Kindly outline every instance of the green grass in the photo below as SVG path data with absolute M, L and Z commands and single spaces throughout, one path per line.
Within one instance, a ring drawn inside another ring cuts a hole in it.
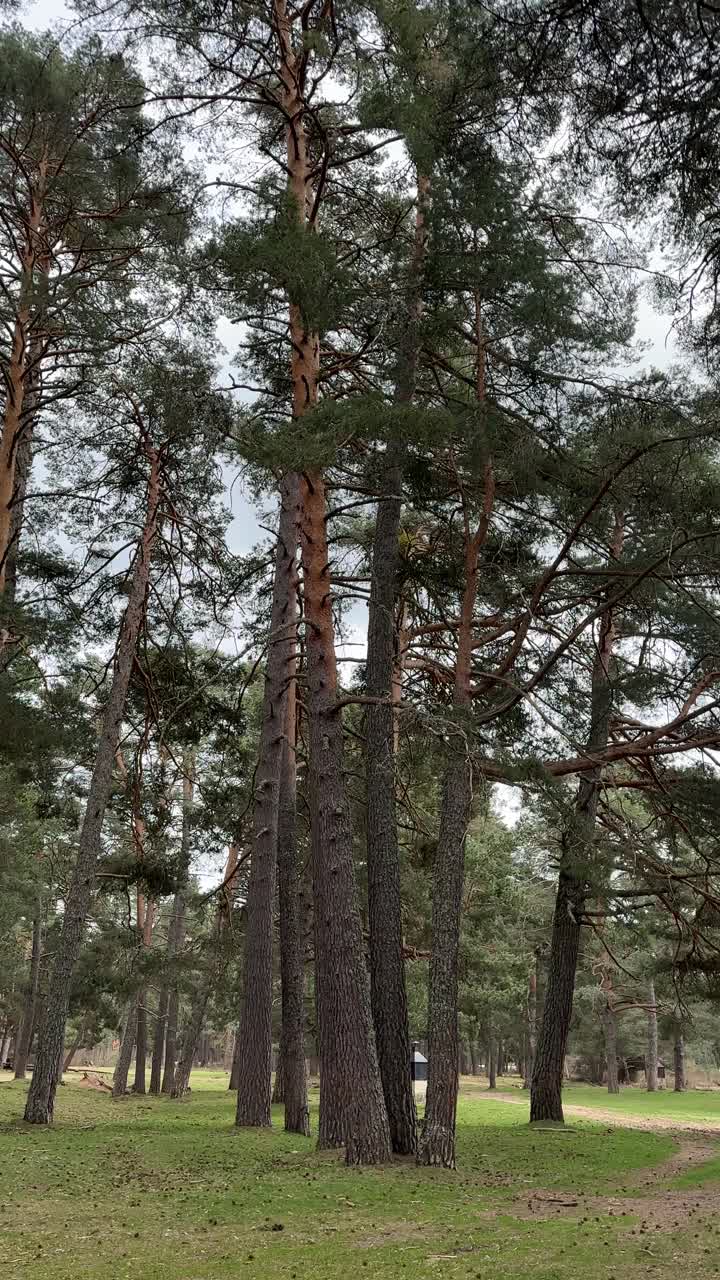
M 463 1098 L 459 1110 L 458 1173 L 420 1169 L 404 1161 L 382 1169 L 347 1170 L 336 1153 L 316 1153 L 313 1142 L 283 1133 L 278 1110 L 273 1132 L 240 1132 L 233 1128 L 233 1102 L 221 1073 L 195 1072 L 189 1101 L 129 1098 L 118 1102 L 70 1083 L 60 1090 L 53 1129 L 28 1128 L 21 1123 L 25 1085 L 0 1083 L 0 1273 L 4 1280 L 197 1280 L 348 1280 L 348 1276 L 400 1280 L 513 1280 L 524 1275 L 537 1280 L 623 1280 L 674 1273 L 679 1249 L 697 1277 L 716 1275 L 714 1256 L 705 1252 L 711 1236 L 696 1223 L 687 1232 L 654 1234 L 650 1253 L 646 1237 L 629 1235 L 627 1221 L 601 1214 L 583 1220 L 535 1221 L 512 1217 L 512 1199 L 538 1188 L 598 1194 L 630 1191 L 641 1170 L 666 1160 L 676 1147 L 671 1136 L 576 1122 L 568 1132 L 531 1132 L 523 1108 L 486 1099 Z

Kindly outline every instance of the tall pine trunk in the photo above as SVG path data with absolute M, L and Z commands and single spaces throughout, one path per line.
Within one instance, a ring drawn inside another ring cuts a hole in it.
M 160 464 L 158 451 L 147 448 L 150 467 L 144 528 L 132 567 L 128 602 L 121 624 L 113 663 L 111 685 L 103 719 L 78 847 L 76 862 L 66 896 L 62 932 L 57 944 L 54 964 L 49 981 L 45 1016 L 40 1031 L 34 1071 L 25 1111 L 25 1121 L 46 1125 L 52 1121 L 54 1102 L 60 1072 L 66 1020 L 73 974 L 83 940 L 91 898 L 105 812 L 112 786 L 113 770 L 130 677 L 145 607 L 151 560 L 157 529 L 160 495 Z
M 597 768 L 588 772 L 579 782 L 573 819 L 563 837 L 544 1005 L 531 1086 L 531 1121 L 563 1123 L 562 1084 L 566 1049 L 572 1014 L 581 929 L 588 893 L 597 877 L 594 856 L 595 827 L 602 770 Z M 608 743 L 613 697 L 612 676 L 615 627 L 611 609 L 601 615 L 596 654 L 592 669 L 590 723 L 586 752 L 591 756 L 604 750 Z M 611 555 L 616 559 L 622 550 L 625 518 L 617 512 L 610 544 Z
M 27 1064 L 35 1023 L 42 951 L 42 903 L 38 901 L 33 919 L 32 942 L 29 977 L 25 1004 L 16 1044 L 14 1063 L 14 1079 L 25 1079 Z
M 658 1031 L 656 998 L 654 981 L 651 977 L 648 984 L 647 1038 L 646 1085 L 648 1092 L 655 1092 L 658 1088 Z
M 458 961 L 465 863 L 465 847 L 473 794 L 473 768 L 464 727 L 458 723 L 449 746 L 450 755 L 444 772 L 438 840 L 433 871 L 432 912 L 432 949 L 430 965 L 428 1012 L 428 1081 L 424 1122 L 418 1150 L 418 1163 L 455 1168 L 455 1134 L 458 1082 Z M 474 617 L 477 595 L 480 552 L 487 538 L 494 501 L 495 484 L 492 461 L 485 463 L 481 515 L 476 532 L 471 535 L 470 516 L 463 497 L 464 541 L 464 582 L 457 636 L 453 698 L 453 707 L 461 718 L 470 708 Z M 481 334 L 480 299 L 476 297 L 477 354 L 477 398 L 481 409 L 484 403 L 485 356 Z
M 147 1014 L 147 992 L 143 987 L 138 994 L 138 1007 L 136 1033 L 135 1078 L 134 1076 L 133 1092 L 144 1095 L 146 1090 L 147 1029 L 148 1025 Z M 142 916 L 137 919 L 140 930 L 140 940 L 143 951 L 147 952 L 151 946 L 153 921 L 154 903 L 150 900 L 146 900 L 143 895 L 143 905 Z
M 287 728 L 282 761 L 278 826 L 278 846 L 282 1020 L 278 1075 L 282 1083 L 286 1131 L 310 1136 L 304 1037 L 304 970 L 301 889 L 296 816 L 296 704 L 294 682 L 290 687 L 286 712 Z
M 373 543 L 368 627 L 366 676 L 368 695 L 381 700 L 368 706 L 366 727 L 367 845 L 368 911 L 372 1008 L 378 1055 L 393 1149 L 398 1154 L 414 1153 L 417 1145 L 417 1120 L 410 1065 L 410 1045 L 404 961 L 399 849 L 397 831 L 395 750 L 397 714 L 394 703 L 397 636 L 396 615 L 398 600 L 399 538 L 402 498 L 404 447 L 391 442 L 384 461 Z M 419 178 L 414 243 L 410 267 L 408 316 L 403 339 L 399 346 L 395 402 L 411 404 L 415 391 L 421 309 L 421 278 L 426 242 L 425 204 L 429 185 L 426 178 Z
M 280 791 L 287 726 L 288 689 L 294 674 L 295 636 L 297 621 L 295 604 L 298 527 L 298 478 L 291 474 L 283 480 L 266 669 L 261 734 L 253 811 L 253 849 L 247 896 L 247 913 L 245 935 L 243 997 L 239 1027 L 238 1086 L 236 1125 L 265 1127 L 271 1124 L 272 1012 L 274 907 L 277 870 Z
M 172 914 L 168 934 L 168 961 L 172 967 L 182 949 L 185 941 L 186 895 L 191 853 L 192 831 L 192 814 L 194 795 L 194 757 L 192 752 L 187 752 L 183 758 L 183 784 L 181 847 L 177 887 L 174 897 Z M 177 1039 L 180 1003 L 177 976 L 172 974 L 168 992 L 165 1032 L 164 1068 L 160 1092 L 173 1095 L 177 1054 Z
M 315 909 L 315 944 L 321 1092 L 321 1144 L 342 1137 L 348 1164 L 369 1164 L 387 1161 L 391 1152 L 389 1128 L 377 1058 L 361 923 L 354 873 L 352 827 L 343 764 L 343 720 L 337 707 L 338 689 L 331 596 L 329 588 L 325 490 L 322 474 L 314 470 L 304 480 L 302 541 L 312 817 L 313 885 Z M 322 1129 L 330 1117 L 334 1132 Z M 338 1117 L 343 1131 L 337 1134 Z

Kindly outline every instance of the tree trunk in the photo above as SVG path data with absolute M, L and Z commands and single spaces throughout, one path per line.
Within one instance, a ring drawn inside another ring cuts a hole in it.
M 585 775 L 579 783 L 573 819 L 563 838 L 544 1007 L 531 1084 L 531 1121 L 563 1122 L 562 1083 L 566 1049 L 572 1014 L 581 925 L 589 890 L 596 878 L 594 851 L 595 826 L 602 770 L 598 767 Z M 613 698 L 612 675 L 615 630 L 612 610 L 606 609 L 601 616 L 596 654 L 592 669 L 590 727 L 586 749 L 588 755 L 605 750 L 608 743 Z M 621 554 L 624 537 L 624 516 L 617 512 L 609 549 L 614 560 Z
M 478 1073 L 477 1045 L 473 1038 L 471 1038 L 468 1045 L 469 1051 L 471 1072 L 474 1078 Z
M 310 1136 L 304 1040 L 304 968 L 300 869 L 297 842 L 296 803 L 296 707 L 295 682 L 290 685 L 287 708 L 287 729 L 281 770 L 278 827 L 278 847 L 282 1020 L 278 1075 L 281 1079 L 285 1109 L 285 1130 Z
M 42 950 L 42 905 L 38 903 L 33 920 L 32 945 L 29 977 L 26 1000 L 16 1044 L 14 1063 L 14 1079 L 25 1079 L 27 1063 L 32 1041 L 36 1012 Z
M 138 994 L 138 1012 L 136 1030 L 136 1053 L 133 1092 L 142 1095 L 146 1093 L 147 1026 L 147 992 L 143 988 Z M 151 948 L 154 911 L 154 902 L 138 892 L 138 927 L 140 934 L 139 940 L 144 954 Z
M 82 1047 L 87 1027 L 87 1018 L 82 1018 L 75 1040 L 65 1057 L 62 1069 L 64 1073 L 68 1071 L 75 1056 L 80 1048 Z
M 686 1084 L 685 1047 L 684 1037 L 682 1027 L 677 1025 L 674 1044 L 674 1090 L 678 1092 L 685 1090 Z
M 488 1078 L 489 1084 L 488 1086 L 490 1090 L 496 1090 L 497 1086 L 498 1042 L 492 1033 L 488 1042 Z
M 121 1042 L 119 1054 L 113 1077 L 112 1094 L 113 1098 L 124 1097 L 127 1092 L 127 1083 L 136 1035 L 138 1008 L 138 996 L 134 995 L 130 1003 Z
M 174 1074 L 174 1080 L 171 1096 L 176 1099 L 181 1098 L 187 1093 L 192 1069 L 212 988 L 212 982 L 207 978 L 196 993 L 192 1003 L 190 1018 L 184 1033 L 181 1056 Z
M 337 700 L 337 676 L 332 606 L 327 575 L 328 557 L 325 492 L 322 473 L 315 471 L 305 477 L 302 536 L 310 756 L 310 791 L 312 803 L 316 978 L 318 1001 L 321 1099 L 321 1146 L 343 1139 L 348 1164 L 371 1164 L 386 1161 L 391 1153 L 390 1136 L 376 1052 L 368 980 L 354 872 L 351 818 L 343 769 L 343 734 L 341 713 L 334 707 Z M 342 1121 L 342 1134 L 336 1133 L 338 1115 Z M 331 1117 L 333 1129 L 325 1127 Z
M 620 1089 L 618 1071 L 617 1046 L 617 1014 L 609 999 L 604 1012 L 604 1030 L 607 1071 L 607 1089 L 609 1094 L 620 1094 Z
M 149 1091 L 151 1095 L 159 1095 L 161 1091 L 162 1073 L 169 994 L 166 986 L 162 986 L 159 995 L 153 1040 L 150 1085 Z
M 284 1104 L 285 1099 L 284 1075 L 282 1054 L 278 1050 L 277 1060 L 277 1064 L 274 1077 L 272 1092 L 272 1105 L 277 1105 Z
M 145 606 L 152 552 L 156 534 L 160 499 L 160 467 L 158 451 L 147 449 L 150 465 L 145 523 L 132 568 L 128 602 L 121 624 L 114 658 L 111 685 L 102 725 L 79 841 L 76 861 L 66 898 L 62 930 L 48 987 L 46 1010 L 40 1031 L 34 1071 L 25 1111 L 25 1120 L 31 1123 L 46 1124 L 51 1122 L 60 1069 L 65 1026 L 73 974 L 82 943 L 91 898 L 105 812 L 112 786 L 113 770 L 128 687 Z
M 271 1124 L 272 1017 L 274 901 L 277 871 L 280 790 L 287 722 L 288 690 L 294 675 L 297 618 L 295 606 L 299 487 L 297 477 L 291 474 L 283 480 L 265 680 L 261 735 L 253 810 L 253 850 L 247 896 L 247 911 L 245 932 L 243 997 L 239 1027 L 239 1076 L 236 1125 L 265 1127 Z
M 647 1043 L 646 1082 L 647 1091 L 652 1092 L 658 1091 L 658 1037 L 657 1014 L 654 980 L 650 979 L 648 984 Z

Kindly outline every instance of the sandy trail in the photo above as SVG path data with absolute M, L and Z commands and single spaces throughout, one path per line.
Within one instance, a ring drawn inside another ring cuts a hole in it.
M 563 1110 L 566 1117 L 575 1117 L 607 1123 L 620 1128 L 630 1128 L 658 1132 L 691 1132 L 699 1134 L 720 1134 L 720 1121 L 710 1119 L 701 1121 L 678 1117 L 629 1114 L 608 1108 L 563 1104 Z M 509 1092 L 495 1091 L 493 1093 L 473 1094 L 476 1099 L 486 1099 L 528 1106 L 528 1095 L 523 1097 Z

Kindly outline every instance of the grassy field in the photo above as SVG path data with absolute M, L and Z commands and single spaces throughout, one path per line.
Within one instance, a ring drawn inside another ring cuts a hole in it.
M 535 1280 L 622 1280 L 675 1274 L 679 1264 L 693 1267 L 694 1279 L 719 1274 L 717 1209 L 720 1205 L 720 1160 L 714 1159 L 680 1178 L 661 1169 L 678 1148 L 673 1136 L 575 1121 L 569 1131 L 531 1132 L 522 1107 L 478 1097 L 464 1097 L 459 1108 L 459 1172 L 424 1170 L 403 1162 L 378 1170 L 346 1170 L 338 1154 L 316 1153 L 313 1143 L 283 1133 L 279 1112 L 273 1133 L 233 1130 L 233 1104 L 223 1075 L 196 1071 L 190 1100 L 128 1099 L 118 1102 L 70 1083 L 60 1090 L 54 1127 L 47 1132 L 22 1125 L 25 1085 L 0 1082 L 0 1270 L 3 1280 L 120 1280 L 224 1280 L 227 1276 L 261 1280 L 347 1280 L 347 1275 L 414 1280 L 506 1280 L 527 1275 Z M 685 1186 L 693 1196 L 671 1222 L 657 1224 L 657 1208 L 672 1185 Z M 687 1095 L 680 1102 L 702 1110 L 707 1095 Z M 606 1101 L 600 1090 L 570 1091 L 580 1097 Z M 656 1101 L 634 1092 L 624 1095 L 646 1106 Z M 543 1216 L 542 1195 L 559 1217 Z
M 704 1122 L 720 1123 L 720 1089 L 692 1090 L 676 1094 L 672 1088 L 659 1090 L 652 1095 L 640 1086 L 625 1088 L 617 1095 L 610 1095 L 605 1087 L 568 1083 L 563 1090 L 563 1104 L 609 1110 L 628 1115 L 665 1118 L 696 1122 L 700 1127 Z M 527 1092 L 522 1093 L 520 1077 L 498 1078 L 498 1091 L 516 1094 L 519 1099 L 527 1100 Z M 466 1080 L 466 1088 L 472 1093 L 486 1091 L 488 1082 L 482 1077 Z

